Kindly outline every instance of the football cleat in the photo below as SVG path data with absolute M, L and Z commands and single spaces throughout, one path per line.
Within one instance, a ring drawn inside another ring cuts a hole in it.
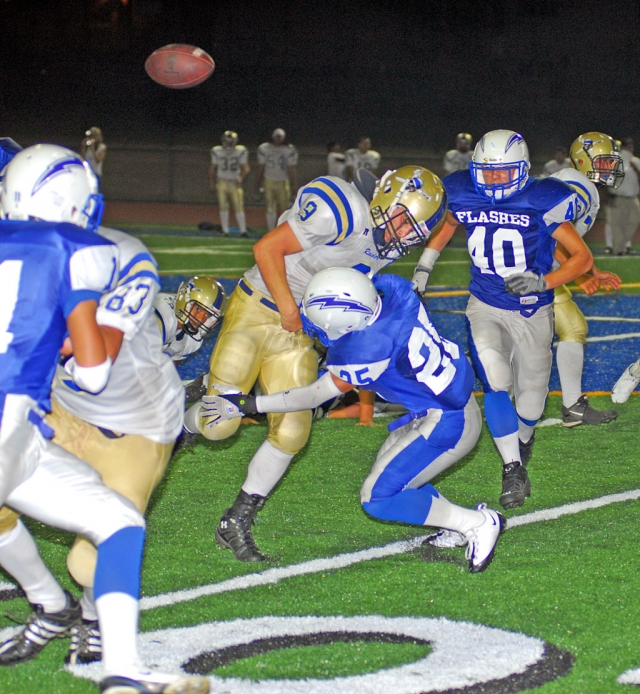
M 530 496 L 531 492 L 531 486 L 526 467 L 520 463 L 515 461 L 503 466 L 502 476 L 502 492 L 499 498 L 500 505 L 505 509 L 518 507 L 523 505 L 526 497 Z
M 465 535 L 455 530 L 441 529 L 441 530 L 427 537 L 423 544 L 427 544 L 437 548 L 453 548 L 467 545 L 467 539 Z
M 195 676 L 169 675 L 151 672 L 138 672 L 131 677 L 119 676 L 107 676 L 100 683 L 100 693 L 105 694 L 208 694 L 210 686 L 208 678 Z
M 523 443 L 519 438 L 519 448 L 521 459 L 522 464 L 526 466 L 530 459 L 532 454 L 532 450 L 535 438 L 535 430 L 531 437 L 527 443 Z
M 611 398 L 614 403 L 623 403 L 627 401 L 633 391 L 637 388 L 640 383 L 640 359 L 627 367 L 614 386 L 612 390 Z M 639 375 L 633 375 L 637 373 Z
M 562 420 L 563 426 L 571 428 L 582 424 L 589 425 L 597 425 L 609 423 L 618 417 L 617 411 L 603 411 L 597 410 L 589 405 L 588 398 L 586 395 L 582 395 L 577 402 L 568 408 L 562 407 Z
M 257 546 L 251 531 L 251 526 L 258 510 L 264 505 L 265 497 L 257 495 L 250 495 L 241 490 L 232 507 L 226 509 L 215 532 L 215 539 L 221 547 L 232 550 L 237 560 L 244 562 L 256 562 L 267 561 L 268 557 L 263 554 Z
M 203 374 L 189 383 L 185 387 L 185 400 L 188 405 L 196 402 L 206 395 L 207 390 L 207 386 L 206 382 L 208 374 Z
M 63 610 L 55 613 L 46 613 L 41 605 L 32 605 L 33 610 L 22 630 L 0 646 L 0 665 L 12 665 L 30 660 L 36 657 L 51 640 L 68 636 L 72 627 L 80 623 L 82 615 L 79 601 L 65 589 L 67 604 Z
M 71 640 L 69 650 L 65 659 L 65 663 L 74 665 L 79 664 L 85 664 L 102 660 L 102 655 L 101 638 L 98 621 L 88 620 L 83 619 L 81 623 L 71 628 Z
M 469 570 L 472 574 L 484 571 L 489 565 L 493 557 L 498 540 L 506 525 L 504 517 L 497 511 L 488 508 L 482 503 L 476 507 L 484 516 L 483 523 L 467 532 L 466 536 L 468 544 L 465 556 L 469 563 Z

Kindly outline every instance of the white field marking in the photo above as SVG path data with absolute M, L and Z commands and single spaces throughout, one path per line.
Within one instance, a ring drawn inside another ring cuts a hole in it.
M 470 265 L 470 260 L 446 260 L 442 261 L 438 260 L 437 264 L 438 266 L 447 265 Z M 392 266 L 416 266 L 416 261 L 395 261 Z
M 213 255 L 211 256 L 249 255 L 253 252 L 251 248 L 224 249 L 213 247 L 183 247 L 181 248 L 172 248 L 150 249 L 151 253 L 158 255 L 162 254 L 181 255 Z
M 545 419 L 540 421 L 536 424 L 536 428 L 540 427 L 544 427 L 557 425 L 562 423 L 562 419 L 558 418 L 547 418 Z
M 407 540 L 394 542 L 387 545 L 349 553 L 340 554 L 333 557 L 317 559 L 288 566 L 269 569 L 263 572 L 248 574 L 212 584 L 142 598 L 140 602 L 140 610 L 148 610 L 190 601 L 206 596 L 277 583 L 282 579 L 344 568 L 363 562 L 410 552 L 418 547 L 431 533 Z M 608 495 L 595 499 L 572 503 L 557 507 L 537 511 L 508 519 L 508 529 L 533 523 L 557 519 L 565 515 L 572 515 L 588 509 L 598 508 L 611 504 L 640 498 L 640 488 L 626 492 Z
M 0 581 L 0 591 L 13 590 L 17 587 L 14 584 L 2 581 Z
M 230 267 L 218 268 L 214 267 L 200 268 L 192 269 L 194 268 L 177 268 L 170 270 L 162 270 L 158 272 L 162 276 L 169 276 L 184 275 L 191 276 L 201 274 L 207 274 L 214 275 L 217 277 L 229 278 L 229 273 L 244 273 L 251 267 L 246 265 L 241 267 Z M 234 279 L 233 275 L 230 279 Z
M 597 322 L 621 322 L 640 323 L 640 318 L 629 318 L 610 316 L 585 316 L 586 320 Z

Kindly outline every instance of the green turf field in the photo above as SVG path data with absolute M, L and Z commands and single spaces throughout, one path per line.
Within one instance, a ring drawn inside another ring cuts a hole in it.
M 529 469 L 534 492 L 524 507 L 504 514 L 513 522 L 500 541 L 494 561 L 485 574 L 469 575 L 463 548 L 434 551 L 421 546 L 427 529 L 378 522 L 367 517 L 359 506 L 359 489 L 386 434 L 385 426 L 360 428 L 351 420 L 321 420 L 314 423 L 311 440 L 260 513 L 254 534 L 258 543 L 274 560 L 263 566 L 241 564 L 214 543 L 213 532 L 223 510 L 232 502 L 246 473 L 246 464 L 266 435 L 266 425 L 245 426 L 231 439 L 218 443 L 204 441 L 177 454 L 151 503 L 144 569 L 141 631 L 147 662 L 163 667 L 185 664 L 194 672 L 212 673 L 212 692 L 324 693 L 523 692 L 541 686 L 540 693 L 621 693 L 634 687 L 615 683 L 619 675 L 640 665 L 640 589 L 637 529 L 640 518 L 640 459 L 637 446 L 640 396 L 617 408 L 620 418 L 604 427 L 580 427 L 572 431 L 553 424 L 539 428 Z M 205 272 L 238 277 L 251 261 L 251 241 L 152 235 L 144 237 L 165 273 Z M 52 643 L 36 661 L 0 670 L 0 692 L 12 694 L 94 692 L 96 686 L 79 675 L 99 672 L 94 668 L 65 672 L 62 665 L 68 641 Z M 438 488 L 451 501 L 470 506 L 484 500 L 495 507 L 500 489 L 500 461 L 486 429 L 475 451 L 435 481 Z M 65 586 L 75 591 L 64 566 L 72 537 L 29 522 L 45 558 Z M 465 248 L 447 249 L 433 275 L 433 285 L 465 286 L 468 269 Z M 629 285 L 637 281 L 640 258 L 598 259 L 599 266 L 617 271 Z M 4 583 L 10 579 L 0 572 L 0 598 L 6 611 L 27 617 L 28 604 Z M 544 419 L 558 418 L 560 397 L 549 397 Z M 394 265 L 396 271 L 409 277 L 414 259 Z M 595 407 L 610 408 L 608 397 L 592 398 Z M 2 614 L 0 632 L 14 623 Z

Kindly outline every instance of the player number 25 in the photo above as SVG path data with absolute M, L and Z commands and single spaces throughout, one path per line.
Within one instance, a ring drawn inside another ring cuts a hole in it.
M 473 263 L 484 274 L 497 274 L 505 279 L 512 274 L 527 271 L 525 248 L 521 233 L 517 229 L 509 228 L 499 228 L 492 234 L 491 263 L 485 252 L 486 226 L 476 226 L 473 232 L 468 239 L 468 249 Z M 505 260 L 505 244 L 510 244 L 513 253 L 514 265 L 507 266 Z M 489 269 L 492 264 L 494 269 Z

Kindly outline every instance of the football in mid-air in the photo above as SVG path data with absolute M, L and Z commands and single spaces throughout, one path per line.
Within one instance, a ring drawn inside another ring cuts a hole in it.
M 147 59 L 145 63 L 145 69 L 148 75 L 157 83 L 173 89 L 185 89 L 201 84 L 211 75 L 216 65 L 210 55 L 203 50 L 194 46 L 185 44 L 169 44 L 154 51 Z

